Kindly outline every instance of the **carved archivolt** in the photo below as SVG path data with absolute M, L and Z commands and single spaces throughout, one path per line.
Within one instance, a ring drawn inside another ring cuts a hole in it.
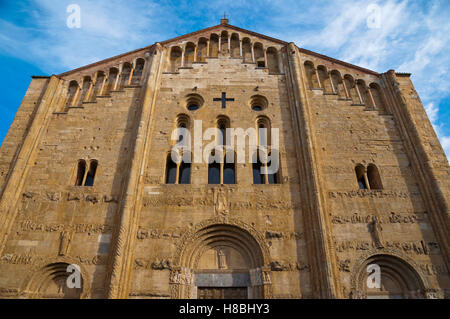
M 420 267 L 409 257 L 402 253 L 394 249 L 385 248 L 381 249 L 375 248 L 360 256 L 355 262 L 351 273 L 351 284 L 352 298 L 365 298 L 365 279 L 367 276 L 367 266 L 373 263 L 381 265 L 379 266 L 387 265 L 395 269 L 404 276 L 410 286 L 418 289 L 418 293 L 415 297 L 420 297 L 431 288 L 430 287 L 428 282 Z
M 205 240 L 213 231 L 217 237 L 223 235 L 223 239 L 238 240 L 242 248 L 249 252 L 249 257 L 252 262 L 251 266 L 258 267 L 270 264 L 270 256 L 269 249 L 264 239 L 264 236 L 251 226 L 239 220 L 232 218 L 217 216 L 217 217 L 203 221 L 193 227 L 185 232 L 178 241 L 174 264 L 178 266 L 193 268 L 195 267 L 196 251 L 200 251 L 205 244 Z
M 250 272 L 255 269 L 259 271 L 261 278 L 259 285 L 254 286 L 255 296 L 262 298 L 271 298 L 272 292 L 270 278 L 270 269 L 269 265 L 271 260 L 268 247 L 262 234 L 252 227 L 239 220 L 223 216 L 216 216 L 215 218 L 209 219 L 201 222 L 185 232 L 178 241 L 174 265 L 171 270 L 170 280 L 171 298 L 194 298 L 194 271 L 197 267 L 200 258 L 207 247 L 211 247 L 223 245 L 231 246 L 238 251 L 246 261 Z
M 40 298 L 40 289 L 45 282 L 51 280 L 56 273 L 66 273 L 70 276 L 71 272 L 67 272 L 67 266 L 72 265 L 77 265 L 80 271 L 82 280 L 81 293 L 81 298 L 89 298 L 91 284 L 85 268 L 75 259 L 71 257 L 62 256 L 58 257 L 51 257 L 43 259 L 38 263 L 32 266 L 28 271 L 22 284 L 19 294 L 29 298 Z

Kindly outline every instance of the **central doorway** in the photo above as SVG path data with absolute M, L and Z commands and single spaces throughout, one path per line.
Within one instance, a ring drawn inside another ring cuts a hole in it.
M 247 287 L 198 287 L 197 294 L 197 299 L 248 299 Z
M 179 267 L 172 270 L 171 277 L 171 294 L 173 298 L 212 299 L 253 299 L 264 298 L 270 291 L 270 276 L 267 270 L 261 268 L 268 263 L 268 251 L 260 249 L 266 247 L 262 241 L 261 245 L 248 230 L 252 231 L 252 227 L 244 225 L 247 229 L 229 224 L 217 223 L 217 219 L 212 219 L 197 226 L 181 238 L 180 242 L 185 243 L 179 251 L 179 255 L 174 262 Z

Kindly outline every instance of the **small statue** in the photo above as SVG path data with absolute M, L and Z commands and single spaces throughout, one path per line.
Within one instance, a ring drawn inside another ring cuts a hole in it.
M 376 216 L 373 216 L 371 223 L 369 224 L 369 228 L 373 238 L 376 248 L 384 248 L 382 236 L 382 227 Z
M 71 235 L 70 231 L 66 230 L 65 230 L 61 232 L 60 239 L 60 243 L 58 255 L 60 256 L 64 256 L 67 254 L 71 240 Z
M 218 261 L 218 265 L 219 269 L 227 269 L 226 255 L 225 254 L 223 250 L 224 249 L 219 248 L 217 251 Z

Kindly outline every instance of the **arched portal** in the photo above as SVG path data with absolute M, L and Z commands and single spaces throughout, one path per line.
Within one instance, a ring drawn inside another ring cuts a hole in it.
M 263 241 L 263 237 L 255 233 L 249 225 L 239 225 L 223 220 L 218 224 L 218 220 L 212 220 L 192 229 L 180 239 L 181 245 L 178 250 L 179 254 L 175 262 L 177 266 L 173 267 L 170 280 L 173 298 L 188 298 L 211 299 L 229 298 L 233 299 L 262 298 L 267 297 L 270 292 L 270 270 L 263 266 L 268 264 L 268 250 Z
M 27 296 L 32 298 L 59 299 L 78 299 L 86 297 L 85 294 L 85 288 L 86 284 L 84 281 L 83 271 L 77 266 L 78 271 L 74 269 L 74 265 L 64 262 L 56 262 L 48 264 L 32 274 L 31 278 L 27 278 L 24 284 L 23 290 Z
M 396 256 L 388 254 L 376 254 L 369 257 L 359 266 L 358 266 L 353 279 L 356 290 L 352 292 L 352 298 L 383 299 L 400 299 L 425 298 L 425 285 L 423 279 L 411 264 Z

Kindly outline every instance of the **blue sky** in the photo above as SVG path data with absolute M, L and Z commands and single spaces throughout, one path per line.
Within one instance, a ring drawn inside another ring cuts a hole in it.
M 380 72 L 394 69 L 399 72 L 410 72 L 414 83 L 448 157 L 450 157 L 450 29 L 450 1 L 382 1 L 260 0 L 256 1 L 228 0 L 191 1 L 83 0 L 21 0 L 0 0 L 0 62 L 3 71 L 0 80 L 0 142 L 4 138 L 29 84 L 31 75 L 47 75 L 56 74 L 160 41 L 218 24 L 225 10 L 229 16 L 231 24 L 288 41 L 294 41 L 298 46 Z M 79 5 L 81 12 L 81 28 L 68 28 L 66 22 L 69 15 L 66 10 L 68 5 L 73 3 Z M 374 14 L 367 8 L 375 3 L 379 9 L 379 28 L 369 28 L 367 22 Z

